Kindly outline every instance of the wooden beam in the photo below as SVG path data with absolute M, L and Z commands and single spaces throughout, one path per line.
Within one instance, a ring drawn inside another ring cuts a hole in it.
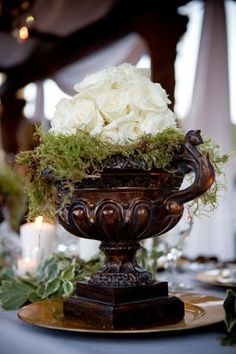
M 133 30 L 132 23 L 132 15 L 128 12 L 125 14 L 118 12 L 117 14 L 113 11 L 110 15 L 103 19 L 69 36 L 60 39 L 51 35 L 47 36 L 45 33 L 43 36 L 45 41 L 47 37 L 47 42 L 38 46 L 38 48 L 28 59 L 28 60 L 21 64 L 9 69 L 0 68 L 0 72 L 5 72 L 7 76 L 7 80 L 0 88 L 0 98 L 14 92 L 23 87 L 30 82 L 34 82 L 53 74 L 63 67 L 70 64 L 115 41 L 123 37 Z M 35 31 L 31 34 L 40 38 L 41 34 Z
M 186 24 L 186 19 L 180 19 L 180 24 L 176 26 L 176 19 L 183 17 L 177 13 L 177 7 L 182 4 L 190 0 L 168 0 L 164 1 L 150 0 L 143 0 L 135 3 L 135 7 L 133 1 L 119 0 L 116 5 L 104 18 L 66 37 L 62 38 L 52 34 L 42 33 L 35 31 L 31 31 L 32 36 L 39 40 L 39 45 L 30 57 L 23 63 L 7 70 L 0 67 L 0 71 L 7 73 L 7 81 L 0 88 L 0 97 L 6 96 L 15 92 L 30 82 L 34 82 L 53 75 L 62 68 L 110 44 L 131 32 L 138 32 L 146 40 L 150 50 L 152 65 L 152 78 L 156 81 L 161 83 L 168 92 L 174 105 L 174 63 L 176 52 L 176 44 L 180 34 L 184 31 Z M 168 55 L 164 54 L 168 51 Z

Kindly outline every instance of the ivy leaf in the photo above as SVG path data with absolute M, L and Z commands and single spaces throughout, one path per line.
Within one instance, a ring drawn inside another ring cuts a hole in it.
M 44 260 L 44 261 L 40 266 L 38 271 L 38 275 L 40 276 L 44 276 L 46 272 L 47 267 L 50 265 L 55 263 L 55 255 L 51 256 Z
M 66 297 L 70 296 L 73 292 L 74 288 L 74 286 L 72 282 L 67 280 L 63 280 L 62 286 L 64 291 L 64 296 Z
M 52 255 L 44 261 L 39 268 L 38 272 L 37 273 L 37 277 L 39 281 L 39 283 L 43 281 L 47 281 L 48 280 L 52 277 L 56 277 L 60 271 L 59 269 L 56 255 Z
M 71 258 L 62 253 L 50 255 L 40 266 L 39 270 L 33 278 L 29 273 L 24 279 L 22 279 L 4 270 L 5 278 L 1 277 L 2 287 L 0 284 L 0 302 L 5 310 L 9 310 L 16 309 L 28 302 L 33 302 L 52 297 L 62 298 L 63 297 L 72 295 L 75 291 L 75 286 L 77 281 L 86 279 L 90 274 L 95 272 L 101 266 L 101 257 L 85 262 L 76 258 L 77 257 Z
M 51 281 L 46 283 L 45 289 L 43 295 L 42 293 L 42 297 L 43 299 L 47 298 L 58 290 L 61 284 L 61 280 L 58 278 L 55 279 Z
M 60 269 L 57 263 L 54 263 L 50 264 L 46 269 L 46 273 L 45 271 L 46 275 L 47 279 L 48 279 L 52 280 L 57 278 L 60 272 Z
M 220 338 L 221 344 L 225 346 L 232 346 L 236 345 L 236 296 L 234 292 L 230 289 L 228 289 L 227 292 L 227 296 L 223 304 L 223 305 L 225 312 L 225 322 L 227 331 L 227 335 L 224 337 Z
M 22 306 L 23 305 L 28 301 L 28 295 L 33 289 L 34 291 L 35 287 L 32 283 L 31 285 L 22 281 L 17 281 L 3 280 L 0 289 L 0 302 L 2 307 L 6 310 L 15 310 Z
M 40 283 L 38 287 L 37 288 L 36 292 L 37 296 L 39 296 L 41 299 L 45 291 L 46 285 L 46 283 Z
M 230 333 L 233 328 L 236 324 L 236 296 L 232 290 L 228 288 L 227 292 L 227 296 L 225 300 L 223 305 L 225 312 L 225 322 L 228 334 L 229 333 Z
M 62 298 L 64 295 L 64 290 L 62 286 L 61 285 L 55 293 L 53 293 L 53 297 L 56 298 Z
M 61 274 L 61 278 L 64 280 L 70 280 L 74 278 L 75 272 L 75 267 L 73 266 L 69 266 L 68 268 L 64 270 Z
M 0 271 L 0 281 L 3 280 L 10 280 L 14 279 L 15 275 L 12 267 L 5 267 L 7 268 L 2 268 Z
M 60 259 L 59 263 L 58 261 L 58 265 L 60 269 L 61 271 L 62 269 L 62 271 L 69 267 L 71 264 L 71 259 L 69 259 L 66 257 L 62 258 L 64 259 Z
M 39 297 L 36 291 L 32 291 L 32 292 L 28 294 L 28 300 L 32 303 L 36 302 L 41 300 L 40 295 Z

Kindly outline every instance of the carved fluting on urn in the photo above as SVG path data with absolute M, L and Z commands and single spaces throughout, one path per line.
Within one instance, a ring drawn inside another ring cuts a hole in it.
M 81 237 L 114 243 L 114 242 L 138 240 L 157 235 L 175 225 L 178 221 L 182 214 L 182 209 L 177 217 L 174 213 L 172 218 L 170 213 L 164 212 L 157 201 L 140 198 L 129 199 L 129 202 L 124 200 L 127 193 L 123 191 L 123 199 L 121 192 L 118 199 L 113 192 L 113 199 L 106 198 L 91 202 L 88 198 L 78 199 L 71 205 L 69 205 L 60 212 L 59 217 L 61 224 L 69 231 L 73 230 L 74 234 Z

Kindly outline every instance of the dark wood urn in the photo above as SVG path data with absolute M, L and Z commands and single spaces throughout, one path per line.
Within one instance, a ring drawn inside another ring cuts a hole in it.
M 95 179 L 86 179 L 76 185 L 71 199 L 61 210 L 59 214 L 59 221 L 66 230 L 77 236 L 101 241 L 101 250 L 106 254 L 106 259 L 103 269 L 92 275 L 88 282 L 78 282 L 77 287 L 77 295 L 64 300 L 64 316 L 99 327 L 110 329 L 136 328 L 175 322 L 184 317 L 184 303 L 176 297 L 168 295 L 168 286 L 167 282 L 157 283 L 149 272 L 138 265 L 135 258 L 135 253 L 140 246 L 139 241 L 144 239 L 161 235 L 175 226 L 182 217 L 185 203 L 198 197 L 209 189 L 214 181 L 214 169 L 207 155 L 200 152 L 196 147 L 203 142 L 199 131 L 189 131 L 186 135 L 184 143 L 180 145 L 171 164 L 168 169 L 156 169 L 148 170 L 145 162 L 117 156 L 104 163 L 101 178 Z M 56 181 L 59 204 L 69 192 L 64 181 Z M 184 175 L 194 171 L 195 177 L 193 184 L 184 190 L 180 190 Z

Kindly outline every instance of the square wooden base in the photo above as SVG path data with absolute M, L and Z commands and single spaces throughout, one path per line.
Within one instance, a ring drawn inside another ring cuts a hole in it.
M 68 298 L 64 302 L 64 313 L 65 317 L 94 325 L 97 327 L 109 329 L 129 329 L 140 328 L 153 325 L 174 323 L 180 320 L 184 317 L 184 304 L 179 298 L 172 296 L 168 296 L 168 286 L 167 282 L 156 283 L 152 285 L 148 286 L 126 287 L 122 288 L 100 287 L 83 282 L 77 283 L 77 296 Z

